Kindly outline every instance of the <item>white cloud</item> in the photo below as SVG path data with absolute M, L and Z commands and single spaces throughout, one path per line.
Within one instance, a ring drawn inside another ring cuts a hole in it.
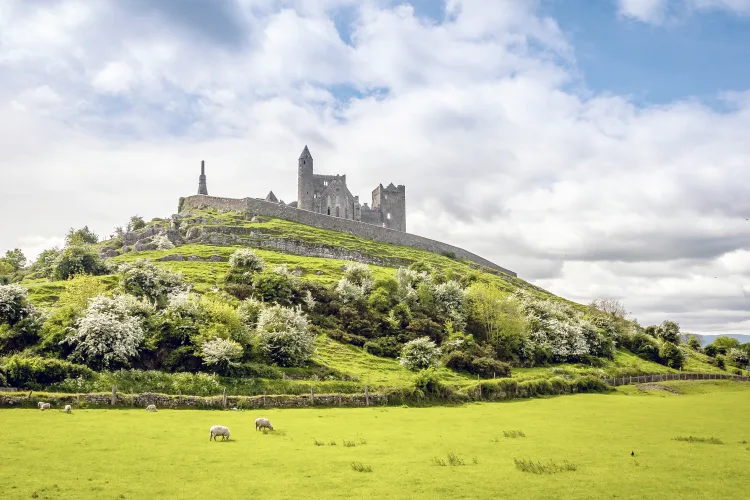
M 660 23 L 664 19 L 668 5 L 668 0 L 618 0 L 618 11 L 621 15 L 633 18 L 644 22 L 656 24 Z
M 296 195 L 296 159 L 305 143 L 310 146 L 319 173 L 346 173 L 351 190 L 365 199 L 378 182 L 407 185 L 407 225 L 410 231 L 463 246 L 556 293 L 585 303 L 600 295 L 617 296 L 645 325 L 673 317 L 694 332 L 738 331 L 746 327 L 750 273 L 747 263 L 750 238 L 747 159 L 750 155 L 750 102 L 742 92 L 728 96 L 733 109 L 720 113 L 693 101 L 642 108 L 619 96 L 580 96 L 565 89 L 574 78 L 575 51 L 552 20 L 538 17 L 531 2 L 449 1 L 444 22 L 427 21 L 405 5 L 388 8 L 381 2 L 348 2 L 354 17 L 351 45 L 339 39 L 329 8 L 346 2 L 316 0 L 275 2 L 250 2 L 221 19 L 221 9 L 211 9 L 198 31 L 190 32 L 186 11 L 153 16 L 121 2 L 96 2 L 96 9 L 52 27 L 63 50 L 43 37 L 21 36 L 26 26 L 55 16 L 24 10 L 20 2 L 0 17 L 0 99 L 0 211 L 14 215 L 3 221 L 0 249 L 19 246 L 32 252 L 61 238 L 69 228 L 87 225 L 104 237 L 136 213 L 148 218 L 173 214 L 179 197 L 196 192 L 199 162 L 206 159 L 209 193 L 227 197 L 264 196 L 270 189 L 287 202 Z M 58 2 L 53 9 L 93 8 L 90 3 Z M 21 241 L 31 233 L 51 240 Z M 339 100 L 341 89 L 354 97 Z
M 635 19 L 642 22 L 652 24 L 660 24 L 680 13 L 684 15 L 712 11 L 722 11 L 744 16 L 750 14 L 750 0 L 617 0 L 618 13 L 623 16 Z

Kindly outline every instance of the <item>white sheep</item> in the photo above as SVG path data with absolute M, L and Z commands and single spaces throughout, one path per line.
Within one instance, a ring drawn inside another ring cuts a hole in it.
M 215 425 L 210 428 L 210 441 L 212 438 L 215 442 L 217 436 L 222 436 L 222 440 L 228 440 L 230 436 L 230 431 L 228 427 L 217 425 Z
M 72 406 L 68 404 L 69 405 L 65 405 L 64 410 L 65 412 L 69 414 L 72 410 Z
M 43 411 L 46 409 L 51 409 L 51 404 L 49 403 L 41 403 L 39 406 L 40 410 Z
M 41 410 L 42 405 L 47 404 L 45 403 L 40 401 L 39 403 L 38 401 L 38 408 L 40 408 Z
M 152 404 L 147 406 L 146 410 L 152 412 L 156 412 L 157 410 L 156 406 Z
M 255 421 L 256 432 L 260 427 L 260 429 L 267 428 L 271 430 L 274 430 L 273 426 L 267 418 L 257 418 Z

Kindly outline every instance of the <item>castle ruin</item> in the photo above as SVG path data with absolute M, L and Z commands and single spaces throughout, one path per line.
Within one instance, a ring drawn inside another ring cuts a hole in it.
M 352 195 L 346 184 L 346 175 L 326 175 L 314 173 L 314 161 L 308 147 L 305 146 L 298 160 L 298 190 L 297 201 L 286 205 L 291 207 L 316 213 L 365 223 L 399 231 L 406 233 L 405 185 L 396 186 L 392 183 L 385 187 L 380 183 L 372 192 L 372 205 L 361 204 L 358 196 Z M 208 195 L 204 164 L 202 160 L 198 195 Z M 272 191 L 263 200 L 270 202 L 283 204 Z

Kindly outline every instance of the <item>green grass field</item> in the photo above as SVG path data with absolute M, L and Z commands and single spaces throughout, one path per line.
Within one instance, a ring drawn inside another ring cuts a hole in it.
M 663 383 L 680 395 L 662 390 L 645 392 L 631 386 L 609 395 L 589 394 L 503 403 L 473 404 L 459 407 L 271 410 L 262 412 L 203 411 L 76 410 L 70 415 L 58 411 L 0 410 L 0 498 L 110 499 L 125 498 L 264 498 L 467 498 L 556 499 L 649 498 L 711 499 L 743 497 L 748 483 L 750 463 L 750 383 L 704 381 Z M 546 475 L 520 471 L 513 459 L 574 464 L 576 468 Z M 208 429 L 213 424 L 229 425 L 233 435 L 229 442 L 209 442 Z M 277 431 L 266 434 L 253 430 L 256 416 L 270 417 Z M 675 438 L 718 438 L 722 444 L 674 440 Z M 526 437 L 504 437 L 503 431 L 521 430 Z M 464 465 L 450 465 L 449 453 Z M 359 472 L 352 467 L 356 463 L 372 472 Z

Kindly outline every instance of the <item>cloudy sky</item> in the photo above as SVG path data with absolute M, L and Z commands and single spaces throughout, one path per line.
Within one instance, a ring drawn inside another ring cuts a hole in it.
M 599 297 L 618 297 L 644 326 L 670 318 L 695 333 L 748 333 L 750 322 L 750 0 L 339 0 L 34 0 L 2 0 L 0 14 L 0 251 L 20 246 L 29 256 L 60 243 L 67 228 L 88 225 L 104 237 L 135 213 L 150 219 L 175 213 L 178 197 L 196 193 L 200 161 L 206 160 L 209 193 L 225 197 L 264 196 L 271 189 L 287 203 L 296 197 L 296 160 L 305 144 L 309 145 L 319 173 L 346 173 L 351 190 L 366 200 L 377 183 L 406 184 L 408 231 L 457 244 L 518 272 L 520 277 L 580 303 Z

